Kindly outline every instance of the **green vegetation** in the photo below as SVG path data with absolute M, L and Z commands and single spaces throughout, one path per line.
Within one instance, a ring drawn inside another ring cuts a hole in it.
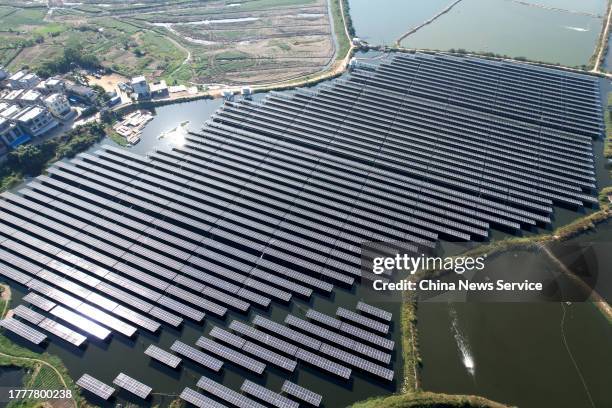
M 609 110 L 612 106 L 612 92 L 609 92 L 607 96 L 607 104 L 606 108 L 604 112 L 604 117 L 606 129 L 606 135 L 604 143 L 604 157 L 608 159 L 612 159 L 612 112 Z
M 0 168 L 0 190 L 8 189 L 22 181 L 26 177 L 34 177 L 40 175 L 48 165 L 63 158 L 70 158 L 83 151 L 102 139 L 105 135 L 104 126 L 99 123 L 91 123 L 86 125 L 78 127 L 62 135 L 52 139 L 47 140 L 37 145 L 30 144 L 21 146 L 9 153 L 5 163 Z
M 348 1 L 342 0 L 330 0 L 332 13 L 334 30 L 336 34 L 338 45 L 336 56 L 337 61 L 345 58 L 350 49 L 352 39 L 347 37 L 345 30 L 344 22 L 348 11 L 347 5 Z M 343 15 L 340 3 L 342 1 L 345 13 L 345 17 Z M 348 20 L 347 22 L 348 27 L 352 27 L 352 25 L 348 25 Z M 349 28 L 349 35 L 351 30 Z
M 395 395 L 384 398 L 375 398 L 354 404 L 351 408 L 505 408 L 505 405 L 491 401 L 481 397 L 471 396 L 463 396 L 440 394 L 425 392 L 413 393 Z
M 418 371 L 421 365 L 421 361 L 418 350 L 417 321 L 416 311 L 417 307 L 416 299 L 406 291 L 403 301 L 400 324 L 402 333 L 402 353 L 404 365 L 404 383 L 402 388 L 402 392 L 411 393 L 418 391 Z
M 63 54 L 54 60 L 43 62 L 36 70 L 37 74 L 42 77 L 49 77 L 57 74 L 66 73 L 76 66 L 88 69 L 94 69 L 100 67 L 100 63 L 97 57 L 93 54 L 84 52 L 81 44 L 74 42 L 72 44 L 68 44 L 64 50 Z

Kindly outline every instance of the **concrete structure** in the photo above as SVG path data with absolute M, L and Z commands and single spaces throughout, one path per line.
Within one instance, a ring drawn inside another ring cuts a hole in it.
M 28 73 L 24 71 L 19 71 L 8 78 L 8 84 L 10 88 L 17 89 L 29 89 L 34 87 L 41 82 L 39 77 L 33 73 Z
M 5 146 L 8 147 L 14 148 L 30 140 L 30 137 L 24 133 L 20 127 L 13 121 L 9 119 L 0 117 L 0 139 Z
M 169 90 L 165 80 L 160 80 L 162 81 L 152 83 L 150 86 L 150 93 L 152 97 L 168 97 L 169 95 Z
M 59 93 L 55 93 L 46 97 L 43 101 L 44 105 L 46 106 L 52 115 L 58 118 L 62 119 L 67 117 L 73 112 L 65 95 Z
M 151 95 L 149 86 L 144 76 L 133 77 L 130 84 L 133 91 L 132 97 L 137 100 L 149 98 Z
M 20 96 L 20 101 L 22 105 L 26 105 L 28 106 L 40 104 L 42 101 L 42 95 L 37 91 L 33 89 L 29 89 Z
M 96 98 L 96 93 L 92 88 L 80 85 L 74 84 L 66 84 L 66 92 L 71 96 L 83 102 L 88 103 L 93 103 Z
M 16 89 L 12 90 L 10 89 L 6 89 L 0 96 L 0 100 L 10 103 L 16 103 L 20 101 L 21 97 L 25 92 L 25 90 L 23 89 Z
M 66 91 L 65 83 L 62 79 L 56 78 L 49 78 L 40 83 L 36 86 L 36 90 L 44 94 L 55 93 L 62 93 Z
M 38 106 L 31 106 L 22 110 L 11 118 L 16 121 L 32 136 L 37 137 L 49 131 L 58 125 L 58 123 L 46 108 Z

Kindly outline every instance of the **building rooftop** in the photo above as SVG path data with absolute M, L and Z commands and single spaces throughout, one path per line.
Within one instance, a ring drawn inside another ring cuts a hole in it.
M 10 80 L 17 81 L 23 78 L 26 74 L 24 71 L 18 71 L 10 77 L 9 78 Z
M 136 84 L 142 82 L 146 82 L 146 78 L 143 76 L 136 76 L 138 77 L 133 77 L 131 81 L 132 84 Z
M 28 90 L 28 91 L 24 93 L 21 97 L 22 100 L 27 101 L 35 101 L 41 98 L 41 94 L 38 92 L 34 90 Z
M 57 78 L 50 78 L 46 80 L 45 83 L 48 86 L 56 86 L 62 83 L 62 80 Z
M 54 93 L 52 94 L 51 94 L 44 99 L 45 102 L 53 103 L 54 102 L 58 99 L 62 99 L 63 97 L 63 95 L 59 93 Z
M 18 115 L 23 111 L 22 108 L 17 105 L 10 105 L 5 109 L 1 111 L 1 115 L 6 118 L 13 118 Z
M 44 110 L 44 109 L 38 106 L 32 106 L 22 110 L 22 111 L 14 118 L 25 122 L 35 118 L 45 111 Z
M 153 93 L 168 89 L 167 85 L 165 80 L 161 80 L 161 81 L 150 84 L 150 91 Z

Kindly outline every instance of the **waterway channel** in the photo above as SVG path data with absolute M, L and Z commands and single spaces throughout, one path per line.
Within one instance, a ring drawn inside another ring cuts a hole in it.
M 570 0 L 532 0 L 521 2 L 510 0 L 463 0 L 447 13 L 402 41 L 401 45 L 410 48 L 447 50 L 452 49 L 492 52 L 513 57 L 523 56 L 530 59 L 572 66 L 586 64 L 594 51 L 603 21 L 607 2 L 603 0 L 574 1 Z M 365 0 L 350 0 L 350 9 L 356 35 L 373 44 L 391 45 L 404 33 L 428 20 L 450 4 L 451 0 L 416 0 L 412 1 L 390 0 L 371 1 Z M 550 10 L 551 6 L 561 10 Z

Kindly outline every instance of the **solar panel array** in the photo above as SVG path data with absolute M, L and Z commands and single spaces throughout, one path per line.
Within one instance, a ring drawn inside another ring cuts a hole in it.
M 259 385 L 252 382 L 253 381 L 245 380 L 241 387 L 242 391 L 255 397 L 273 406 L 280 408 L 299 408 L 299 404 L 277 393 Z
M 210 379 L 203 376 L 197 383 L 198 387 L 215 396 L 226 401 L 235 406 L 241 408 L 266 408 L 261 404 L 257 403 L 257 402 Z
M 126 390 L 143 399 L 146 399 L 152 391 L 152 388 L 133 378 L 123 373 L 119 373 L 117 377 L 113 381 L 114 384 Z
M 208 368 L 214 371 L 219 371 L 223 365 L 223 362 L 186 344 L 178 340 L 177 340 L 171 345 L 171 350 L 185 357 L 198 363 L 203 366 Z
M 226 406 L 215 401 L 195 391 L 190 388 L 186 387 L 180 394 L 180 399 L 181 399 L 197 407 L 202 408 L 226 408 Z
M 102 399 L 107 400 L 115 392 L 114 388 L 100 381 L 88 374 L 83 374 L 76 382 L 79 386 L 93 393 Z
M 9 317 L 2 320 L 0 320 L 0 326 L 37 345 L 42 343 L 47 338 L 44 334 L 17 320 Z
M 144 353 L 149 356 L 156 360 L 161 362 L 173 368 L 177 368 L 181 361 L 180 358 L 152 344 L 146 349 Z
M 322 396 L 287 380 L 283 384 L 282 391 L 292 396 L 308 403 L 313 406 L 318 407 L 322 401 Z
M 0 274 L 30 289 L 25 299 L 35 309 L 17 308 L 15 318 L 2 323 L 37 342 L 42 335 L 28 323 L 80 346 L 89 337 L 105 340 L 115 333 L 133 338 L 140 329 L 156 333 L 164 325 L 178 328 L 185 319 L 199 323 L 209 314 L 223 319 L 229 310 L 247 315 L 252 307 L 265 310 L 271 303 L 288 303 L 295 297 L 307 300 L 317 293 L 330 294 L 336 286 L 346 289 L 372 275 L 361 271 L 361 244 L 365 241 L 399 242 L 414 253 L 422 246 L 433 248 L 439 239 L 486 240 L 492 227 L 508 230 L 548 226 L 555 206 L 577 207 L 597 205 L 592 140 L 603 133 L 598 80 L 586 76 L 518 64 L 420 53 L 390 57 L 374 69 L 355 68 L 350 75 L 308 91 L 270 94 L 260 102 L 227 102 L 199 132 L 189 132 L 183 146 L 142 156 L 111 146 L 56 164 L 17 193 L 0 194 Z M 229 325 L 234 334 L 217 327 L 198 342 L 214 355 L 260 373 L 268 363 L 292 372 L 299 361 L 347 379 L 353 367 L 390 381 L 394 371 L 386 367 L 395 343 L 386 337 L 393 316 L 388 312 L 360 301 L 355 312 L 340 307 L 335 318 L 312 310 L 303 319 L 288 315 L 285 326 L 255 314 L 252 327 L 234 319 Z M 170 350 L 215 371 L 220 371 L 223 361 L 177 340 Z M 207 403 L 198 392 L 185 389 L 183 399 Z M 179 357 L 152 351 L 156 358 Z

